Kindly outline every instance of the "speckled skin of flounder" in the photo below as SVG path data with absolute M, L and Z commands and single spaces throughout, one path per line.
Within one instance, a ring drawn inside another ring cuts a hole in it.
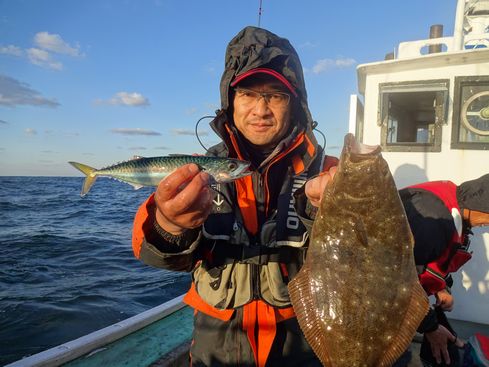
M 337 172 L 331 184 L 326 187 L 312 230 L 309 248 L 304 266 L 289 285 L 290 296 L 300 325 L 307 340 L 324 366 L 341 366 L 348 367 L 363 366 L 374 367 L 391 366 L 407 348 L 416 332 L 416 328 L 427 313 L 429 305 L 426 295 L 418 281 L 413 254 L 413 238 L 393 179 L 379 147 L 366 146 L 356 142 L 352 134 L 347 134 Z

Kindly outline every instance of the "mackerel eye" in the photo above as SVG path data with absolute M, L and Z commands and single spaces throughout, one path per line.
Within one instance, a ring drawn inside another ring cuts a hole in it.
M 234 162 L 230 162 L 228 166 L 228 169 L 231 171 L 235 170 L 237 168 L 237 164 Z

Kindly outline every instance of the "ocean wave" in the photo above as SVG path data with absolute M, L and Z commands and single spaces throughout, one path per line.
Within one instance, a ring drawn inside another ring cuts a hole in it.
M 107 180 L 97 181 L 92 191 L 84 198 L 79 196 L 83 178 L 26 177 L 0 177 L 0 219 L 2 255 L 0 261 L 0 366 L 23 357 L 71 340 L 146 310 L 181 294 L 188 289 L 190 282 L 189 274 L 170 272 L 145 266 L 133 256 L 131 245 L 131 230 L 133 218 L 139 204 L 143 202 L 153 189 L 144 189 L 135 191 L 129 186 Z

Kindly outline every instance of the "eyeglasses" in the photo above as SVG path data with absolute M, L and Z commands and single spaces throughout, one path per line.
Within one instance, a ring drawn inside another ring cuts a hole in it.
M 290 100 L 290 95 L 286 93 L 282 92 L 259 92 L 241 88 L 235 88 L 235 97 L 239 103 L 242 103 L 243 105 L 251 107 L 256 105 L 262 97 L 268 105 L 273 108 L 276 107 L 283 107 L 287 106 Z

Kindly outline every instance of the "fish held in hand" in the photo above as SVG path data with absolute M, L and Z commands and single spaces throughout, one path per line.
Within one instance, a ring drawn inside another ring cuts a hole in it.
M 145 157 L 139 157 L 101 169 L 96 169 L 81 163 L 73 162 L 68 162 L 87 176 L 82 187 L 81 196 L 85 196 L 93 185 L 97 177 L 109 177 L 130 184 L 136 189 L 146 186 L 158 186 L 159 182 L 178 168 L 186 164 L 194 163 L 202 170 L 206 172 L 211 176 L 211 180 L 217 183 L 229 182 L 251 174 L 249 162 L 230 158 L 226 158 L 205 156 L 198 156 L 183 155 L 179 156 Z
M 374 367 L 391 366 L 407 348 L 416 332 L 417 327 L 428 311 L 428 299 L 418 280 L 413 253 L 413 239 L 408 222 L 393 179 L 379 146 L 368 146 L 357 142 L 352 134 L 347 134 L 337 171 L 332 182 L 326 187 L 313 225 L 308 252 L 304 265 L 296 276 L 289 284 L 290 297 L 301 328 L 308 342 L 324 366 L 363 366 Z

